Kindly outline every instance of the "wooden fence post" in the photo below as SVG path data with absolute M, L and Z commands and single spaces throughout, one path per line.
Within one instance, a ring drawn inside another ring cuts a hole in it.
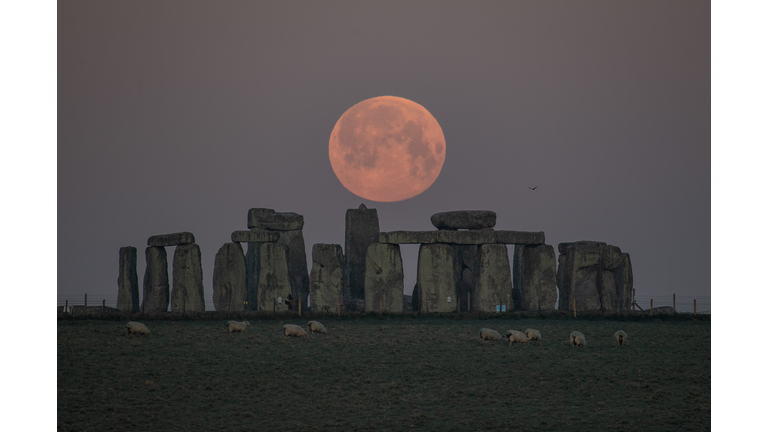
M 301 296 L 299 296 L 298 301 L 298 315 L 301 316 L 301 310 L 302 300 Z
M 69 316 L 68 304 L 68 300 L 66 300 L 65 303 L 64 314 L 65 319 L 68 314 Z
M 635 289 L 633 289 L 632 292 L 632 310 L 635 311 Z
M 697 315 L 696 304 L 696 299 L 693 300 L 694 310 L 694 315 Z
M 105 299 L 103 299 L 102 312 L 102 317 L 103 319 L 106 315 L 106 312 Z
M 652 318 L 653 314 L 653 300 L 651 297 L 650 304 L 650 315 Z
M 87 316 L 87 293 L 85 294 L 84 303 L 84 311 Z
M 576 302 L 575 297 L 572 302 L 573 304 L 573 310 L 574 318 L 576 318 Z
M 673 311 L 676 312 L 676 297 L 674 293 L 673 294 Z

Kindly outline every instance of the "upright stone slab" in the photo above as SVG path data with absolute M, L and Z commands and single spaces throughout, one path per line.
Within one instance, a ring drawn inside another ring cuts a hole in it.
M 150 246 L 145 249 L 146 267 L 143 282 L 143 292 L 142 311 L 145 313 L 154 313 L 167 312 L 169 304 L 169 283 L 168 272 L 167 253 L 164 247 L 156 247 Z
M 345 299 L 364 299 L 366 253 L 370 244 L 378 242 L 380 233 L 377 209 L 369 209 L 362 203 L 358 209 L 347 209 L 345 223 Z
M 130 246 L 125 247 L 121 247 L 119 253 L 118 298 L 116 308 L 124 312 L 139 312 L 139 294 L 137 270 L 137 248 Z
M 460 307 L 462 312 L 470 311 L 470 302 L 475 290 L 475 284 L 477 279 L 478 271 L 479 245 L 452 245 L 454 257 L 454 280 L 456 284 L 457 307 Z
M 518 245 L 515 249 L 515 259 L 513 264 L 514 278 L 513 301 L 516 310 L 542 311 L 554 309 L 557 298 L 557 289 L 556 264 L 554 248 L 550 245 L 539 245 L 535 246 L 525 245 Z
M 449 244 L 422 244 L 419 250 L 417 272 L 417 280 L 421 305 L 421 312 L 427 313 L 434 312 L 451 312 L 456 310 L 456 285 L 454 279 L 454 268 L 453 249 Z
M 562 243 L 558 245 L 559 252 L 566 257 L 560 260 L 562 265 L 564 265 L 559 282 L 564 284 L 560 288 L 559 310 L 573 310 L 573 299 L 576 299 L 576 311 L 599 310 L 601 306 L 600 293 L 598 289 L 598 280 L 601 269 L 601 246 L 606 244 L 601 242 L 582 241 L 571 243 Z
M 496 305 L 505 305 L 507 310 L 512 310 L 514 305 L 512 298 L 512 282 L 507 247 L 502 244 L 484 244 L 479 247 L 479 272 L 474 295 L 472 299 L 472 311 L 496 312 Z
M 288 256 L 286 247 L 282 245 L 274 243 L 259 243 L 258 246 L 257 260 L 256 264 L 258 268 L 258 284 L 256 289 L 257 297 L 257 307 L 259 311 L 265 311 L 286 312 L 291 310 L 289 306 L 285 304 L 289 294 L 292 294 L 292 289 L 290 277 L 288 269 Z
M 244 312 L 246 305 L 243 303 L 247 300 L 246 275 L 246 265 L 245 258 L 242 247 L 239 243 L 226 243 L 220 248 L 215 257 L 213 276 L 213 298 L 214 306 L 217 311 L 234 312 Z
M 365 279 L 365 312 L 378 312 L 380 309 L 385 312 L 403 313 L 404 273 L 399 245 L 372 243 L 368 248 L 366 256 Z
M 312 257 L 313 263 L 309 279 L 311 306 L 312 312 L 336 312 L 343 299 L 344 289 L 344 260 L 342 248 L 339 244 L 313 244 Z
M 174 312 L 200 312 L 205 311 L 203 280 L 201 260 L 201 252 L 199 246 L 195 243 L 177 246 L 174 254 L 173 263 L 173 285 L 171 293 L 171 310 Z
M 626 312 L 631 310 L 633 279 L 631 263 L 630 258 L 628 253 L 621 253 L 621 264 L 619 265 L 614 273 L 618 302 L 618 312 Z
M 309 276 L 307 266 L 306 252 L 304 239 L 302 230 L 285 230 L 279 232 L 280 236 L 276 243 L 285 247 L 287 254 L 287 260 L 288 268 L 292 290 L 292 295 L 294 299 L 301 299 L 304 308 L 307 304 L 307 297 L 309 294 Z

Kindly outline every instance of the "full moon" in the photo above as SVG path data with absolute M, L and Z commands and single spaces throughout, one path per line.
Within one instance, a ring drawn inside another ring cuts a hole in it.
M 334 172 L 344 187 L 357 196 L 376 202 L 393 202 L 405 200 L 420 194 L 432 185 L 440 173 L 445 160 L 445 140 L 442 129 L 434 117 L 422 106 L 410 100 L 393 96 L 381 96 L 362 101 L 351 107 L 339 118 L 332 131 L 329 143 L 329 158 Z

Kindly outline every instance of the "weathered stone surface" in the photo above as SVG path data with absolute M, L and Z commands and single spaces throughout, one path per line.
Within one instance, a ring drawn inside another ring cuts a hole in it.
M 475 245 L 452 245 L 454 257 L 454 280 L 456 284 L 457 306 L 463 312 L 469 311 L 471 298 L 474 294 L 475 284 L 478 272 L 479 246 Z
M 119 268 L 117 309 L 126 312 L 139 312 L 139 291 L 137 271 L 137 248 L 130 246 L 125 247 L 121 247 L 119 253 Z
M 554 247 L 550 245 L 515 245 L 515 260 L 513 266 L 515 272 L 514 277 L 513 299 L 516 310 L 542 311 L 554 309 L 557 298 L 557 292 L 556 261 Z
M 476 245 L 483 244 L 496 243 L 496 237 L 493 230 L 471 230 L 463 231 L 441 230 L 435 231 L 399 231 L 380 233 L 379 238 L 379 243 L 396 244 L 430 244 L 435 243 Z
M 475 288 L 475 293 L 472 297 L 472 311 L 495 312 L 497 305 L 505 305 L 507 310 L 512 310 L 514 306 L 511 296 L 512 292 L 512 283 L 507 246 L 500 244 L 484 244 L 479 247 L 479 267 L 478 276 Z
M 311 304 L 311 310 L 314 312 L 336 312 L 343 298 L 344 292 L 344 260 L 342 248 L 339 244 L 313 244 L 312 257 L 313 262 L 309 280 Z
M 413 312 L 412 304 L 413 300 L 412 295 L 403 295 L 403 311 L 404 313 L 409 312 Z
M 613 313 L 629 310 L 631 299 L 631 266 L 626 255 L 621 252 L 620 248 L 602 242 L 586 241 L 562 243 L 557 247 L 561 254 L 559 259 L 560 265 L 558 272 L 558 287 L 560 287 L 560 310 L 571 310 L 573 306 L 573 299 L 576 298 L 576 310 L 600 310 Z
M 411 307 L 412 311 L 417 312 L 419 312 L 421 308 L 420 306 L 421 304 L 421 298 L 418 287 L 418 283 L 416 283 L 412 292 L 411 299 Z
M 254 228 L 258 229 L 282 231 L 297 230 L 303 229 L 304 221 L 303 216 L 293 212 L 276 212 L 272 209 L 260 208 L 251 208 L 248 213 L 248 229 Z
M 274 243 L 260 243 L 256 245 L 257 251 L 258 283 L 256 288 L 257 300 L 257 310 L 266 311 L 285 312 L 291 310 L 284 302 L 292 292 L 291 280 L 289 272 L 287 247 Z
M 366 255 L 365 282 L 365 312 L 377 312 L 381 309 L 385 312 L 401 313 L 403 309 L 403 301 L 404 281 L 402 261 L 399 245 L 372 243 L 368 248 Z
M 195 243 L 195 236 L 190 232 L 180 232 L 178 233 L 168 234 L 151 236 L 148 240 L 148 246 L 156 246 L 160 247 L 182 245 Z
M 503 244 L 513 244 L 536 245 L 545 243 L 545 237 L 544 232 L 531 232 L 519 231 L 497 230 L 492 232 L 494 232 L 496 236 L 496 243 Z
M 462 229 L 478 229 L 493 228 L 496 223 L 496 213 L 492 211 L 485 211 L 471 210 L 469 211 L 453 211 L 437 213 L 431 216 L 431 221 L 434 226 L 439 229 L 451 230 Z
M 306 308 L 309 291 L 309 277 L 306 260 L 306 253 L 302 230 L 269 231 L 254 228 L 250 231 L 259 235 L 277 234 L 279 239 L 274 243 L 285 247 L 288 267 L 288 276 L 291 283 L 291 294 L 295 307 L 298 308 L 298 302 L 301 298 L 302 306 Z M 258 255 L 259 245 L 265 243 L 255 243 L 249 242 L 246 257 L 246 283 L 248 292 L 249 310 L 263 310 L 255 304 L 259 299 L 258 288 L 260 277 L 260 271 Z
M 240 230 L 242 231 L 234 231 L 231 235 L 232 242 L 260 243 L 267 242 L 276 242 L 280 237 L 280 233 L 278 232 L 262 230 L 248 231 Z
M 152 313 L 167 312 L 169 304 L 169 283 L 168 272 L 167 253 L 164 247 L 156 247 L 150 246 L 145 249 L 146 267 L 143 282 L 143 292 L 142 309 L 144 313 Z
M 205 310 L 203 279 L 201 260 L 201 252 L 198 244 L 192 243 L 177 246 L 174 254 L 173 263 L 173 286 L 171 292 L 171 310 L 174 312 L 201 312 Z
M 378 215 L 376 209 L 369 209 L 362 203 L 358 209 L 347 209 L 345 223 L 345 298 L 356 299 L 364 299 L 366 253 L 369 245 L 378 242 L 380 236 Z
M 239 243 L 226 243 L 220 248 L 215 257 L 213 276 L 213 298 L 214 306 L 217 311 L 226 311 L 241 312 L 245 311 L 245 306 L 244 302 L 247 300 L 246 277 L 246 265 L 245 258 L 242 247 Z
M 417 272 L 417 282 L 421 306 L 421 312 L 427 313 L 434 312 L 450 312 L 456 310 L 456 286 L 454 279 L 453 249 L 448 244 L 422 244 L 419 250 Z M 447 301 L 450 296 L 450 303 Z

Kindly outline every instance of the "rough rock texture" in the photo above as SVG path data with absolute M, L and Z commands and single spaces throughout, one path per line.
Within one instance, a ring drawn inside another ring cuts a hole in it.
M 168 272 L 167 253 L 164 247 L 154 247 L 150 246 L 145 249 L 146 267 L 143 282 L 143 292 L 142 311 L 145 313 L 152 313 L 167 312 L 169 304 L 169 283 Z
M 412 295 L 403 295 L 403 312 L 413 312 L 413 309 L 412 304 L 413 300 Z
M 553 245 L 516 245 L 513 267 L 514 273 L 513 302 L 516 310 L 544 311 L 554 309 L 557 298 L 556 258 Z
M 519 231 L 497 230 L 494 232 L 496 236 L 496 243 L 503 244 L 513 244 L 536 245 L 545 243 L 545 237 L 544 232 L 531 232 Z
M 248 213 L 248 229 L 254 228 L 259 229 L 281 231 L 299 230 L 303 229 L 304 221 L 303 216 L 292 212 L 285 212 L 279 213 L 272 209 L 260 208 L 251 208 Z
M 414 286 L 411 297 L 411 310 L 414 312 L 419 312 L 420 310 L 421 298 L 418 287 L 418 283 L 417 282 Z
M 381 232 L 378 239 L 377 239 L 379 243 L 392 244 L 426 244 L 435 243 L 437 240 L 437 231 L 394 231 L 390 232 Z
M 500 244 L 486 244 L 479 247 L 479 270 L 471 307 L 473 311 L 496 312 L 496 305 L 506 305 L 506 310 L 512 310 L 514 305 L 511 297 L 512 289 L 512 283 L 507 246 Z
M 137 248 L 130 246 L 126 247 L 121 247 L 119 253 L 119 274 L 117 282 L 118 284 L 118 296 L 116 308 L 124 312 L 139 312 L 139 291 L 137 271 Z
M 376 209 L 369 209 L 362 203 L 358 209 L 347 209 L 345 223 L 345 299 L 364 299 L 365 269 L 367 248 L 370 244 L 378 242 L 380 233 L 378 215 Z
M 201 251 L 197 244 L 194 243 L 177 246 L 173 258 L 173 286 L 171 292 L 171 310 L 174 312 L 201 312 L 205 310 L 203 279 L 201 260 Z
M 344 293 L 344 260 L 342 248 L 339 244 L 314 244 L 312 250 L 312 268 L 309 279 L 311 302 L 311 310 L 314 312 L 336 312 Z
M 231 235 L 232 242 L 260 243 L 265 242 L 277 242 L 281 233 L 276 232 L 261 230 L 256 231 L 234 231 Z
M 496 237 L 493 230 L 470 230 L 464 231 L 439 230 L 435 231 L 399 231 L 380 233 L 378 243 L 397 244 L 429 244 L 436 243 L 477 245 L 482 244 L 496 243 Z
M 631 265 L 627 254 L 623 254 L 619 248 L 602 242 L 580 241 L 580 242 L 562 243 L 557 247 L 561 254 L 559 259 L 560 265 L 558 272 L 558 287 L 560 287 L 560 310 L 571 310 L 573 306 L 573 299 L 576 298 L 576 310 L 599 310 L 612 313 L 630 310 L 632 277 L 631 272 Z
M 246 277 L 246 265 L 245 258 L 242 247 L 239 243 L 226 243 L 220 248 L 215 257 L 213 276 L 213 298 L 214 306 L 217 311 L 225 311 L 242 312 L 246 310 L 244 302 L 247 300 Z
M 274 243 L 259 243 L 257 247 L 257 258 L 256 262 L 258 278 L 258 283 L 256 289 L 258 311 L 266 311 L 285 312 L 291 310 L 285 301 L 292 292 L 291 281 L 288 264 L 288 252 L 285 246 Z M 294 303 L 296 308 L 298 304 Z
M 381 309 L 385 312 L 403 313 L 403 305 L 404 278 L 402 260 L 399 245 L 372 243 L 368 248 L 366 256 L 365 281 L 365 312 L 377 312 Z
M 456 284 L 457 306 L 463 312 L 469 311 L 471 298 L 474 294 L 475 284 L 477 278 L 479 262 L 479 246 L 475 245 L 452 245 L 454 257 L 454 280 Z
M 195 238 L 193 234 L 189 232 L 181 232 L 172 234 L 158 235 L 149 237 L 148 242 L 148 246 L 156 246 L 160 247 L 182 245 L 187 244 L 191 244 L 195 242 Z
M 302 303 L 302 307 L 306 307 L 309 293 L 309 275 L 308 271 L 305 244 L 302 230 L 287 230 L 285 231 L 279 231 L 279 238 L 276 243 L 285 247 L 287 252 L 288 268 L 292 290 L 292 295 L 294 299 L 301 299 Z
M 417 282 L 421 306 L 421 312 L 425 313 L 436 312 L 450 312 L 456 310 L 456 285 L 454 279 L 454 267 L 453 250 L 451 246 L 446 244 L 422 244 L 419 250 L 417 272 Z M 450 296 L 450 303 L 447 301 Z
M 492 211 L 451 211 L 433 214 L 431 217 L 431 221 L 434 226 L 439 229 L 453 230 L 460 229 L 478 229 L 493 228 L 496 223 L 496 213 Z

